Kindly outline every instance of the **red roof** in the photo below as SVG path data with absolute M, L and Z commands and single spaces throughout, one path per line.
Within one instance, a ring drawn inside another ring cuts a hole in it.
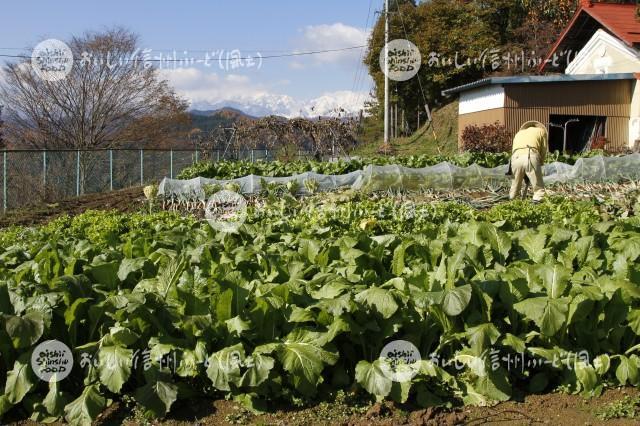
M 607 30 L 630 46 L 633 46 L 634 43 L 640 43 L 640 22 L 636 18 L 636 6 L 632 4 L 616 4 L 596 3 L 591 6 L 582 9 L 602 24 Z
M 581 0 L 582 5 L 578 10 L 549 53 L 541 65 L 539 71 L 542 71 L 546 66 L 549 60 L 562 44 L 570 33 L 578 21 L 584 24 L 584 19 L 578 19 L 584 17 L 589 16 L 595 20 L 604 29 L 631 47 L 640 43 L 640 22 L 636 17 L 636 5 L 632 4 L 596 3 L 589 4 L 588 0 Z

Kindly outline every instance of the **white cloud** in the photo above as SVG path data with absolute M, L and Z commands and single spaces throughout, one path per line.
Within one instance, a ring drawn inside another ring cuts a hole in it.
M 301 38 L 297 41 L 298 51 L 310 51 L 331 50 L 363 45 L 366 45 L 371 31 L 339 23 L 327 24 L 307 26 L 303 29 Z M 352 69 L 355 65 L 359 65 L 360 60 L 364 48 L 333 52 L 313 55 L 313 63 L 318 64 L 337 63 Z M 299 69 L 304 64 L 300 61 L 294 61 L 289 65 L 295 69 Z
M 274 114 L 288 117 L 301 116 L 334 115 L 341 108 L 350 114 L 357 114 L 369 97 L 368 93 L 346 91 L 328 92 L 314 99 L 297 99 L 260 84 L 254 83 L 246 76 L 232 74 L 222 77 L 213 72 L 208 72 L 195 68 L 159 70 L 161 78 L 166 79 L 179 95 L 187 99 L 192 109 L 205 110 L 216 109 L 226 106 L 237 108 L 251 115 L 261 116 Z

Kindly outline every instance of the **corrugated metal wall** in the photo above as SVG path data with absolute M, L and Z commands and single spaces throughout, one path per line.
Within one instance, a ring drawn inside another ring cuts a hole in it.
M 611 149 L 625 149 L 628 145 L 628 140 L 630 109 L 632 93 L 632 80 L 619 80 L 617 81 L 601 81 L 535 84 L 518 84 L 506 86 L 505 124 L 511 133 L 515 134 L 523 122 L 530 120 L 536 120 L 548 125 L 550 115 L 603 116 L 607 117 L 606 136 L 609 140 Z
M 458 118 L 458 147 L 461 148 L 461 139 L 464 129 L 469 125 L 474 125 L 492 124 L 496 122 L 504 124 L 505 120 L 505 108 L 498 108 L 483 111 L 460 115 Z

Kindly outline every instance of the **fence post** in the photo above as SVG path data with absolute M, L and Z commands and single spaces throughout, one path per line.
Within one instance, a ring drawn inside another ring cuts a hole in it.
M 196 147 L 195 154 L 195 162 L 197 163 L 199 161 L 199 157 L 198 150 Z
M 173 149 L 171 149 L 170 152 L 170 178 L 173 179 Z
M 47 176 L 47 151 L 45 150 L 43 150 L 43 188 L 46 192 L 47 178 L 46 179 Z
M 144 150 L 142 149 L 140 149 L 140 185 L 143 185 L 144 183 Z
M 254 160 L 254 149 L 252 149 L 251 152 L 251 161 L 253 164 Z
M 76 158 L 76 196 L 80 196 L 80 151 L 78 148 Z
M 109 165 L 110 185 L 110 191 L 113 191 L 113 150 L 111 149 L 109 149 Z
M 6 213 L 7 207 L 7 152 L 5 149 L 3 152 L 3 209 Z
M 218 150 L 216 150 L 217 158 L 217 162 L 221 161 L 220 160 L 220 151 Z

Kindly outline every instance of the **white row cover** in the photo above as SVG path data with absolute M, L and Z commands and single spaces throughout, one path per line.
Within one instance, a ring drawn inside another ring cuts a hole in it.
M 195 178 L 190 180 L 164 179 L 160 182 L 158 195 L 169 198 L 206 199 L 204 186 L 215 184 L 223 186 L 230 182 L 239 184 L 242 192 L 247 194 L 256 193 L 261 190 L 261 180 L 283 184 L 293 180 L 299 181 L 299 194 L 308 194 L 303 181 L 316 180 L 319 191 L 328 191 L 347 187 L 366 192 L 386 190 L 454 189 L 463 188 L 484 188 L 488 185 L 503 185 L 509 183 L 510 177 L 506 176 L 507 164 L 494 168 L 484 168 L 475 164 L 465 168 L 445 162 L 433 166 L 417 169 L 407 168 L 399 165 L 377 166 L 369 165 L 362 170 L 343 175 L 324 175 L 312 172 L 277 178 L 252 175 L 230 180 L 222 180 L 202 178 Z M 625 156 L 581 158 L 573 165 L 557 162 L 544 165 L 544 180 L 546 184 L 593 181 L 613 181 L 621 179 L 640 179 L 640 154 L 633 154 Z

